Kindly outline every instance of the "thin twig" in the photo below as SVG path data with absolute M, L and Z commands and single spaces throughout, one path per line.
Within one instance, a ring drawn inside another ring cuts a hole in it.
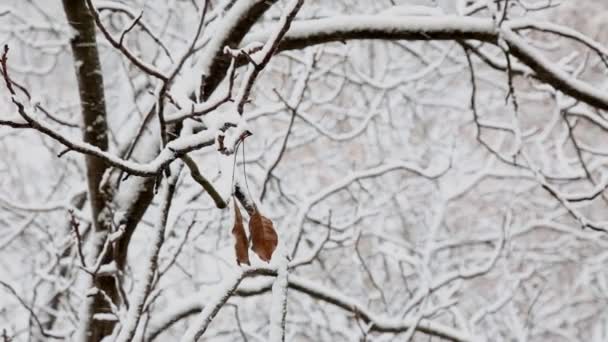
M 215 203 L 216 207 L 221 209 L 226 208 L 227 204 L 226 202 L 211 183 L 202 175 L 196 163 L 191 157 L 186 154 L 180 157 L 185 164 L 188 168 L 192 177 L 198 184 L 202 186 L 204 190 L 208 193 Z
M 43 326 L 35 312 L 33 310 L 18 294 L 13 287 L 6 283 L 0 280 L 0 285 L 1 285 L 8 290 L 31 315 L 39 329 L 41 335 L 47 338 L 63 339 L 66 337 L 53 334 L 46 331 Z
M 281 18 L 277 29 L 267 42 L 259 53 L 261 56 L 261 61 L 250 63 L 249 67 L 236 99 L 236 104 L 237 112 L 242 116 L 245 103 L 247 103 L 249 95 L 253 87 L 254 82 L 259 74 L 265 67 L 268 63 L 273 55 L 277 51 L 282 38 L 288 30 L 294 18 L 303 4 L 303 0 L 294 0 L 288 5 L 288 9 Z M 244 55 L 248 57 L 252 57 L 245 53 Z
M 76 240 L 77 247 L 77 251 L 80 259 L 81 264 L 83 268 L 87 268 L 86 262 L 82 248 L 82 238 L 79 229 L 80 224 L 76 218 L 74 214 L 73 210 L 69 209 L 68 213 L 70 217 L 70 224 L 74 232 Z
M 167 81 L 167 76 L 153 66 L 143 61 L 138 58 L 128 49 L 122 44 L 122 40 L 120 41 L 116 41 L 105 26 L 101 20 L 99 13 L 93 4 L 91 0 L 86 0 L 87 5 L 90 11 L 97 26 L 100 30 L 108 42 L 115 48 L 122 52 L 123 55 L 128 59 L 136 66 L 145 73 L 149 75 L 153 76 L 163 81 Z

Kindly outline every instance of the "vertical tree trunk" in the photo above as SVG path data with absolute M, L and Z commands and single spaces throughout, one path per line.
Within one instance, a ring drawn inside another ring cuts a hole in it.
M 78 82 L 82 116 L 84 126 L 83 133 L 85 141 L 104 150 L 108 150 L 108 132 L 102 72 L 97 47 L 94 20 L 86 5 L 84 0 L 63 0 L 63 5 L 66 16 L 71 26 L 74 30 L 74 35 L 70 42 L 74 58 L 75 71 Z M 100 190 L 99 186 L 103 176 L 108 167 L 107 163 L 97 157 L 86 155 L 86 163 L 89 201 L 91 208 L 93 225 L 97 234 L 110 231 L 111 218 L 107 216 L 106 205 L 109 201 Z M 86 324 L 86 341 L 99 341 L 112 332 L 115 322 L 95 321 L 91 318 L 95 313 L 108 312 L 110 307 L 101 295 L 96 295 L 94 299 L 85 305 L 89 305 L 88 312 L 89 317 L 80 317 L 82 324 Z M 116 304 L 118 297 L 114 276 L 101 276 L 94 279 L 94 285 L 109 296 Z M 111 262 L 113 253 L 106 253 L 104 263 Z M 100 250 L 96 250 L 94 254 L 98 255 Z
M 103 79 L 95 35 L 95 22 L 84 0 L 62 0 L 67 19 L 75 32 L 71 45 L 74 57 L 79 88 L 84 126 L 84 140 L 106 151 L 108 147 L 106 112 L 104 96 Z M 226 74 L 229 60 L 222 52 L 225 45 L 236 46 L 249 31 L 251 27 L 276 0 L 240 0 L 246 4 L 247 11 L 240 13 L 231 24 L 230 34 L 221 37 L 222 42 L 216 46 L 217 50 L 207 50 L 209 63 L 205 64 L 205 70 L 201 70 L 208 78 L 205 83 L 204 93 L 206 98 L 210 96 Z M 127 207 L 121 209 L 123 213 L 125 233 L 106 257 L 104 263 L 115 261 L 119 270 L 125 267 L 130 238 L 148 207 L 154 197 L 154 177 L 145 178 L 133 177 L 129 180 L 140 184 L 136 187 L 130 187 L 126 190 L 116 189 L 118 191 L 131 191 L 135 188 L 139 189 Z M 111 218 L 104 219 L 108 213 L 103 210 L 112 200 L 99 191 L 99 184 L 108 165 L 98 158 L 86 156 L 88 187 L 92 215 L 96 233 L 109 232 L 111 228 L 108 223 Z M 99 294 L 94 299 L 86 304 L 87 317 L 80 317 L 82 324 L 88 325 L 80 329 L 80 341 L 99 341 L 110 334 L 115 326 L 115 322 L 103 322 L 91 320 L 95 313 L 109 312 L 109 306 Z M 93 281 L 95 286 L 108 294 L 114 303 L 119 303 L 118 291 L 113 277 L 99 277 Z M 100 244 L 94 254 L 99 255 Z M 158 148 L 152 143 L 151 148 Z

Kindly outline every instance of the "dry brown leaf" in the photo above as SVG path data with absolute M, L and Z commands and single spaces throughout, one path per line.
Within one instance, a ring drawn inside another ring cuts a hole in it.
M 252 250 L 264 261 L 269 262 L 278 244 L 278 237 L 271 220 L 263 216 L 257 210 L 250 216 L 249 227 L 252 243 Z
M 249 242 L 246 235 L 244 227 L 243 220 L 240 210 L 237 203 L 235 201 L 234 205 L 235 211 L 235 222 L 232 230 L 235 240 L 235 249 L 237 264 L 241 266 L 241 263 L 245 264 L 250 265 L 249 257 L 248 252 L 248 248 Z

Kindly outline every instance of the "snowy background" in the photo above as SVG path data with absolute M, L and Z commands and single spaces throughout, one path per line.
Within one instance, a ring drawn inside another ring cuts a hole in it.
M 608 185 L 608 2 L 597 0 L 427 0 L 220 0 L 63 0 L 1 0 L 0 5 L 0 43 L 7 45 L 0 83 L 0 341 L 430 341 L 608 341 L 608 198 L 604 191 Z M 240 221 L 234 207 L 239 207 L 244 235 L 234 234 Z M 279 239 L 274 248 L 270 220 Z M 251 265 L 241 262 L 245 251 Z M 264 251 L 273 256 L 265 263 Z

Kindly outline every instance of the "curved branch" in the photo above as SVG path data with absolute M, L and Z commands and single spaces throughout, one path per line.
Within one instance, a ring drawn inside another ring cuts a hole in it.
M 295 275 L 290 275 L 288 280 L 289 288 L 308 295 L 314 298 L 334 305 L 347 311 L 354 313 L 366 323 L 371 325 L 371 331 L 389 333 L 401 333 L 406 331 L 416 323 L 414 319 L 397 319 L 373 313 L 364 305 L 332 289 Z M 147 337 L 152 339 L 157 337 L 160 333 L 168 328 L 179 320 L 196 313 L 201 312 L 199 317 L 208 317 L 207 313 L 204 316 L 202 311 L 209 313 L 215 311 L 216 305 L 205 301 L 199 293 L 190 298 L 185 299 L 182 307 L 173 309 L 171 315 L 163 316 L 160 320 L 151 323 L 152 329 Z M 438 323 L 423 318 L 416 326 L 416 331 L 446 339 L 450 341 L 471 341 L 475 339 L 466 332 Z M 226 287 L 228 293 L 245 297 L 259 295 L 272 289 L 273 279 L 259 283 L 255 286 L 242 286 L 236 289 L 231 286 Z M 234 280 L 225 284 L 229 285 L 241 282 L 244 276 L 240 273 Z M 265 273 L 265 275 L 276 276 L 276 269 Z
M 576 79 L 560 69 L 512 30 L 528 28 L 543 28 L 550 27 L 553 32 L 560 32 L 566 37 L 577 38 L 578 42 L 581 35 L 575 34 L 573 30 L 564 28 L 560 29 L 559 25 L 538 23 L 534 25 L 529 21 L 505 21 L 500 28 L 496 28 L 494 21 L 490 19 L 466 17 L 444 16 L 427 17 L 405 16 L 388 17 L 379 15 L 362 15 L 360 16 L 339 16 L 327 18 L 294 22 L 280 45 L 279 50 L 299 49 L 318 44 L 333 42 L 343 42 L 347 40 L 364 39 L 435 40 L 476 40 L 497 45 L 500 39 L 504 40 L 509 47 L 509 52 L 523 63 L 532 69 L 536 77 L 564 93 L 599 109 L 608 110 L 608 95 L 585 82 Z M 271 35 L 270 30 L 252 34 L 246 37 L 243 44 L 245 45 L 255 41 L 263 41 Z M 600 44 L 585 38 L 584 43 L 597 51 L 606 51 L 600 48 Z
M 212 39 L 207 45 L 202 59 L 202 63 L 198 66 L 202 74 L 206 76 L 202 91 L 205 97 L 210 96 L 224 78 L 229 68 L 231 61 L 231 57 L 223 53 L 224 47 L 238 45 L 249 31 L 253 25 L 277 0 L 244 0 L 234 4 L 224 18 L 220 21 Z
M 384 15 L 353 15 L 351 16 L 338 16 L 319 19 L 294 21 L 279 46 L 279 50 L 288 50 L 299 49 L 318 44 L 334 42 L 344 42 L 348 40 L 374 39 L 391 40 L 457 40 L 470 39 L 493 43 L 496 41 L 497 35 L 492 19 L 445 16 L 426 17 L 420 16 L 400 16 L 388 17 Z M 244 40 L 243 46 L 255 42 L 268 40 L 271 31 L 267 30 L 247 35 Z

